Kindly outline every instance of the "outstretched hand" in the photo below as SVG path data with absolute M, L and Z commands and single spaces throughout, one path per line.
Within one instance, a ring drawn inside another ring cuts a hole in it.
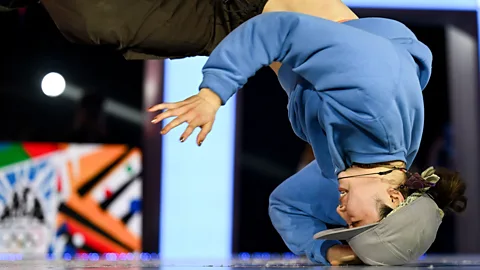
M 215 119 L 216 113 L 221 106 L 221 100 L 218 95 L 208 88 L 204 88 L 196 95 L 190 97 L 183 101 L 171 103 L 164 103 L 155 105 L 148 109 L 149 112 L 154 112 L 163 111 L 152 120 L 152 124 L 156 124 L 162 122 L 164 119 L 172 117 L 177 117 L 173 120 L 162 129 L 161 134 L 164 135 L 174 128 L 185 122 L 189 125 L 179 139 L 182 143 L 191 135 L 195 128 L 200 127 L 201 130 L 197 137 L 197 145 L 201 146 L 206 137 L 211 130 Z

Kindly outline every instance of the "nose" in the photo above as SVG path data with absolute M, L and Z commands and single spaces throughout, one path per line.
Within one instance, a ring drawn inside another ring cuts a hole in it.
M 347 200 L 345 197 L 347 196 L 341 196 L 339 199 L 339 204 L 336 209 L 336 211 L 341 218 L 348 224 L 350 224 L 350 220 L 348 215 L 347 212 Z
M 336 211 L 339 216 L 344 220 L 346 224 L 351 224 L 350 219 L 346 211 L 346 206 L 341 204 L 339 206 L 338 204 Z
M 345 205 L 340 205 L 342 204 L 338 205 L 336 211 L 337 213 L 345 222 L 350 228 L 351 221 L 349 215 L 347 214 L 347 210 Z

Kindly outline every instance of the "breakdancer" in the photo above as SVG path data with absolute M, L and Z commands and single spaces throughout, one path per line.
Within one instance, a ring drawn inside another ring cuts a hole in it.
M 419 146 L 423 125 L 423 105 L 420 95 L 430 76 L 431 53 L 406 27 L 394 21 L 379 19 L 359 19 L 338 0 L 258 1 L 208 1 L 187 1 L 119 1 L 41 0 L 63 34 L 74 42 L 114 46 L 128 58 L 177 57 L 208 55 L 232 29 L 261 12 L 290 11 L 262 15 L 249 21 L 232 34 L 214 53 L 204 69 L 205 78 L 199 94 L 179 103 L 163 104 L 151 110 L 168 110 L 155 119 L 157 123 L 170 116 L 179 116 L 166 127 L 163 133 L 185 121 L 190 124 L 180 140 L 187 139 L 195 127 L 203 127 L 196 142 L 201 144 L 212 127 L 215 114 L 220 104 L 225 102 L 263 65 L 272 65 L 289 96 L 289 117 L 296 134 L 313 146 L 316 161 L 283 183 L 270 197 L 270 214 L 273 224 L 291 250 L 298 254 L 305 254 L 314 262 L 341 264 L 361 261 L 368 264 L 401 264 L 416 258 L 430 246 L 445 210 L 463 211 L 466 205 L 465 186 L 457 175 L 447 172 L 428 170 L 420 175 L 408 172 Z M 347 230 L 327 231 L 326 224 L 349 226 Z M 343 245 L 338 240 L 347 240 L 349 245 Z
M 430 78 L 432 57 L 430 50 L 404 25 L 394 20 L 378 18 L 345 18 L 339 21 L 293 12 L 273 12 L 254 17 L 237 28 L 216 47 L 203 69 L 203 78 L 199 93 L 183 101 L 155 105 L 150 112 L 161 111 L 152 122 L 159 123 L 170 116 L 175 118 L 162 129 L 163 135 L 184 122 L 189 124 L 179 140 L 185 141 L 197 127 L 202 128 L 196 139 L 200 146 L 212 128 L 217 110 L 224 104 L 261 68 L 275 63 L 278 78 L 289 97 L 288 115 L 293 129 L 298 136 L 312 145 L 316 160 L 279 186 L 271 195 L 269 211 L 272 222 L 289 248 L 296 254 L 303 254 L 315 262 L 334 265 L 361 262 L 371 265 L 401 265 L 419 258 L 433 243 L 444 214 L 448 210 L 460 212 L 466 208 L 465 184 L 455 173 L 431 168 L 420 174 L 408 171 L 420 147 L 424 121 L 424 109 L 422 93 Z M 341 229 L 327 230 L 327 224 L 345 226 Z M 339 240 L 346 240 L 349 245 L 343 245 Z M 334 1 L 341 7 L 342 1 Z

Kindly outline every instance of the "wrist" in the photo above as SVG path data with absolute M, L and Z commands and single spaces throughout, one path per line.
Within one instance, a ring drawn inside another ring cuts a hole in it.
M 199 93 L 198 95 L 214 106 L 217 109 L 221 107 L 222 103 L 222 101 L 220 97 L 214 92 L 211 89 L 207 88 L 202 88 Z

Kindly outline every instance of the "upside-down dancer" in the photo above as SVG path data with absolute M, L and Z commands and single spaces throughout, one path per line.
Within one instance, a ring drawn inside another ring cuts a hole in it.
M 203 68 L 203 80 L 198 94 L 180 102 L 159 104 L 151 108 L 150 112 L 163 111 L 152 120 L 156 124 L 171 116 L 175 118 L 161 130 L 163 135 L 184 122 L 189 124 L 179 140 L 185 141 L 197 127 L 202 128 L 196 139 L 200 146 L 212 128 L 217 110 L 231 98 L 260 68 L 276 63 L 278 78 L 289 98 L 288 115 L 294 132 L 312 146 L 316 160 L 280 185 L 271 195 L 269 211 L 272 222 L 289 248 L 296 254 L 306 254 L 312 261 L 327 264 L 363 263 L 371 265 L 401 265 L 417 259 L 426 252 L 433 242 L 446 210 L 461 212 L 466 208 L 465 185 L 457 174 L 444 170 L 429 169 L 420 174 L 408 171 L 419 149 L 424 123 L 424 109 L 422 93 L 430 78 L 432 58 L 431 52 L 405 25 L 393 20 L 378 18 L 357 18 L 353 14 L 338 21 L 292 12 L 273 12 L 254 17 L 229 34 L 216 48 Z M 339 230 L 327 230 L 327 224 L 347 227 Z M 339 1 L 335 1 L 340 7 L 347 8 Z M 339 240 L 346 240 L 349 245 L 343 245 Z
M 312 261 L 327 264 L 364 263 L 374 265 L 397 265 L 416 259 L 431 246 L 445 210 L 462 211 L 466 208 L 465 185 L 456 174 L 443 170 L 428 170 L 420 175 L 408 172 L 420 144 L 424 118 L 422 92 L 430 78 L 431 52 L 403 25 L 395 21 L 377 18 L 360 19 L 339 0 L 259 0 L 167 1 L 109 0 L 105 1 L 73 0 L 41 0 L 62 33 L 73 42 L 113 46 L 129 59 L 170 58 L 212 54 L 204 69 L 204 80 L 199 94 L 179 103 L 157 105 L 150 111 L 167 110 L 154 119 L 155 124 L 170 116 L 179 116 L 164 128 L 163 135 L 182 122 L 191 123 L 180 140 L 185 141 L 196 126 L 202 128 L 196 143 L 200 145 L 212 127 L 216 111 L 262 66 L 272 65 L 289 97 L 289 117 L 296 134 L 312 145 L 316 160 L 280 185 L 272 194 L 270 200 L 270 216 L 274 225 L 290 249 L 297 254 L 306 254 Z M 0 0 L 4 7 L 23 7 L 22 1 Z M 350 227 L 342 231 L 326 231 L 327 224 Z M 245 21 L 243 25 L 232 33 L 216 48 L 230 32 Z M 349 244 L 344 246 L 339 240 L 346 240 Z M 262 12 L 266 14 L 247 20 Z

